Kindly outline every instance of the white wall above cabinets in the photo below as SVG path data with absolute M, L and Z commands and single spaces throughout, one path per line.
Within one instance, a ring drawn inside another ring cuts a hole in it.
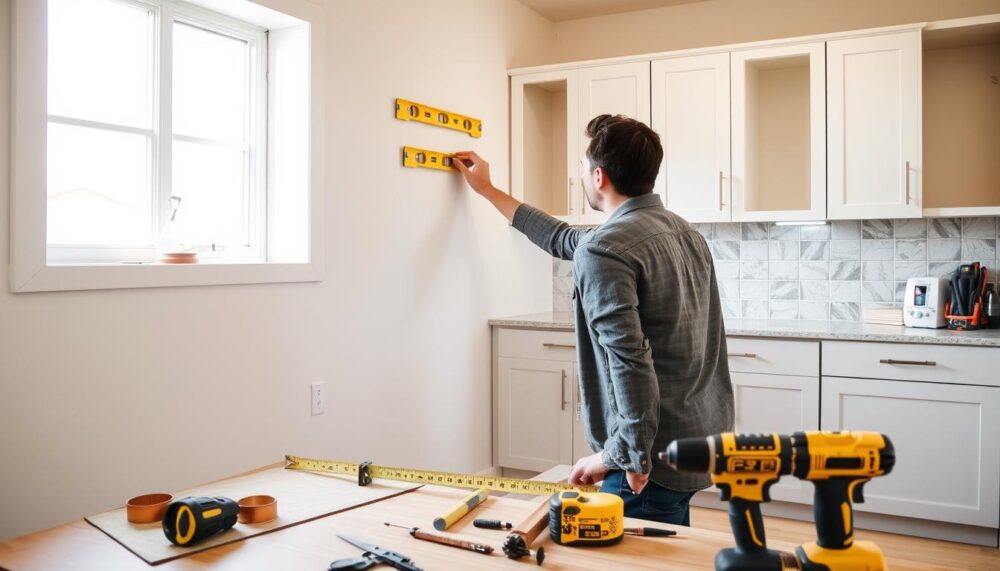
M 808 44 L 772 47 L 732 52 L 732 220 L 737 221 L 809 221 L 826 219 L 826 120 L 825 55 L 823 41 Z
M 729 196 L 730 154 L 730 60 L 728 52 L 695 56 L 672 58 L 653 61 L 651 67 L 651 128 L 659 134 L 664 152 L 664 158 L 656 184 L 656 191 L 663 199 L 666 207 L 693 222 L 725 222 L 731 220 L 731 202 Z
M 900 33 L 827 41 L 829 155 L 828 174 L 829 215 L 831 219 L 883 218 L 912 218 L 921 216 L 921 177 L 922 171 L 921 120 L 921 44 L 919 29 Z

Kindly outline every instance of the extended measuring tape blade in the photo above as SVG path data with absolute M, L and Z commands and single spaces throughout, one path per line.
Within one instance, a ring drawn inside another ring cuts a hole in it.
M 413 147 L 403 146 L 403 166 L 411 168 L 428 168 L 447 171 L 458 171 L 452 164 L 454 154 L 448 154 L 430 150 Z
M 372 465 L 367 465 L 366 469 L 371 478 L 472 489 L 486 488 L 492 491 L 544 496 L 568 490 L 595 492 L 600 490 L 597 486 L 573 486 L 569 484 L 492 476 L 434 471 Z M 340 474 L 358 477 L 359 464 L 329 460 L 307 458 L 287 455 L 285 469 L 297 470 L 327 474 Z
M 428 124 L 464 132 L 475 138 L 481 137 L 482 131 L 482 120 L 447 111 L 404 99 L 396 98 L 396 118 L 401 120 L 408 121 L 412 120 Z

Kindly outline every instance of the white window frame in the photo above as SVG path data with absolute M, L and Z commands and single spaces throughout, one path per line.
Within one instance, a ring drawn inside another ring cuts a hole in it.
M 204 28 L 224 28 L 226 36 L 238 31 L 261 41 L 265 30 L 286 29 L 305 34 L 309 62 L 306 92 L 310 123 L 305 128 L 308 212 L 305 260 L 280 260 L 268 255 L 272 240 L 268 223 L 274 198 L 269 182 L 274 176 L 266 170 L 269 159 L 256 162 L 254 199 L 263 202 L 259 212 L 267 218 L 256 221 L 257 245 L 261 250 L 244 256 L 215 257 L 199 253 L 201 263 L 190 266 L 134 262 L 149 254 L 141 248 L 115 252 L 124 261 L 113 263 L 66 263 L 50 258 L 46 237 L 46 132 L 48 123 L 47 104 L 47 0 L 13 0 L 12 138 L 11 245 L 10 288 L 15 292 L 256 283 L 318 281 L 323 279 L 322 226 L 323 135 L 322 130 L 324 95 L 323 8 L 310 0 L 193 0 L 187 4 L 176 0 L 124 0 L 128 3 L 161 10 L 158 33 L 172 35 L 173 14 L 169 12 L 180 7 L 179 20 Z M 160 38 L 157 62 L 160 68 L 157 94 L 172 88 L 163 53 L 173 46 Z M 266 133 L 266 126 L 273 120 L 263 103 L 252 120 L 254 128 Z M 159 203 L 152 208 L 157 219 L 166 214 L 171 194 L 153 189 Z M 170 133 L 169 107 L 157 115 L 153 128 L 160 133 Z M 254 82 L 261 104 L 268 99 L 267 81 Z M 266 74 L 267 58 L 258 57 L 254 68 Z M 166 161 L 161 156 L 158 167 L 170 173 L 169 148 Z M 258 24 L 237 30 L 237 19 Z M 266 141 L 267 150 L 273 150 L 274 140 L 268 136 L 257 140 Z M 63 254 L 80 255 L 71 246 Z M 154 186 L 164 178 L 154 173 Z

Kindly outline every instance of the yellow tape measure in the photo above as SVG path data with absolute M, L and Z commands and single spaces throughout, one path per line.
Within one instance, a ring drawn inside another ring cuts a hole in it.
M 582 486 L 576 487 L 569 484 L 490 476 L 390 467 L 316 459 L 287 455 L 285 468 L 310 472 L 348 475 L 358 477 L 359 473 L 368 475 L 372 479 L 384 479 L 421 484 L 439 485 L 473 489 L 486 488 L 492 491 L 544 496 L 568 490 L 595 492 L 600 490 L 595 486 Z M 364 486 L 365 481 L 364 477 L 359 477 L 359 482 Z
M 397 119 L 407 121 L 412 120 L 432 125 L 464 132 L 475 138 L 481 137 L 482 131 L 482 121 L 475 118 L 447 111 L 405 99 L 397 98 L 395 103 Z

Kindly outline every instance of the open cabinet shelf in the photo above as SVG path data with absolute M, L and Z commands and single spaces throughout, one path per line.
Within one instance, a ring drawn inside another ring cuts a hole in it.
M 928 26 L 923 35 L 923 77 L 924 215 L 929 216 L 968 216 L 1000 214 L 1000 21 L 985 22 L 968 25 L 953 25 L 949 22 Z

